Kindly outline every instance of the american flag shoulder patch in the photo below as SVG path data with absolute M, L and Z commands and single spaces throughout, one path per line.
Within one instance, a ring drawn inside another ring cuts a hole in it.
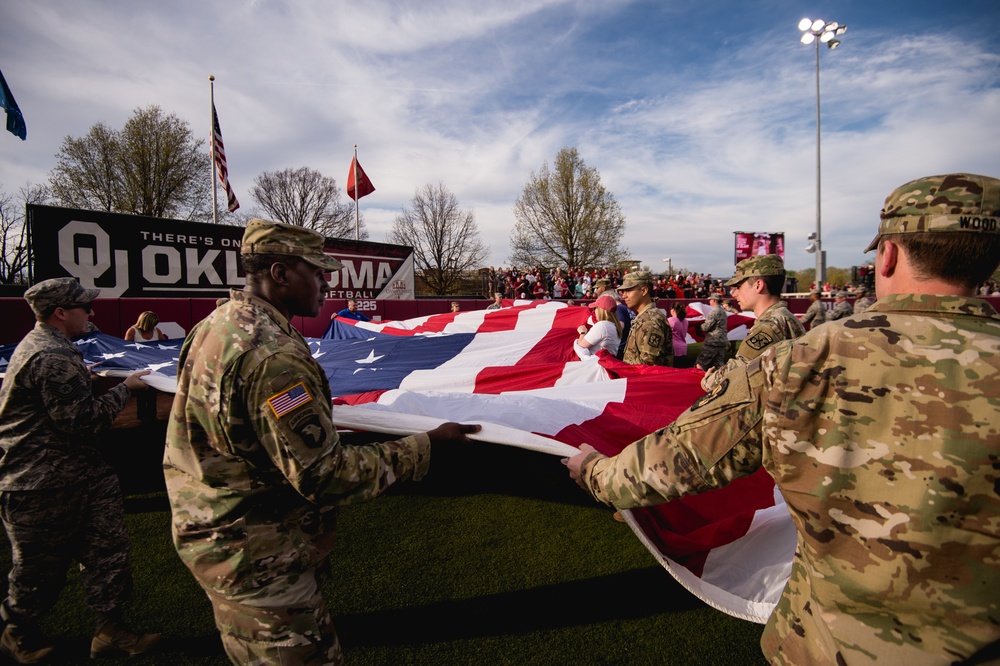
M 267 402 L 277 418 L 279 418 L 300 406 L 307 403 L 313 399 L 304 384 L 301 382 L 269 398 Z

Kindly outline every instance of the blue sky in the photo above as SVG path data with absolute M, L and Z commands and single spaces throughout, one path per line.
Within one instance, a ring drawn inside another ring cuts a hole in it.
M 805 16 L 848 24 L 840 49 L 821 49 L 823 238 L 831 267 L 861 263 L 884 198 L 894 187 L 920 176 L 957 170 L 1000 176 L 1000 4 L 995 0 L 944 3 L 919 0 L 840 0 L 835 2 L 670 0 L 398 1 L 330 2 L 173 0 L 165 2 L 51 0 L 31 3 L 0 0 L 0 66 L 27 120 L 28 141 L 0 135 L 0 188 L 13 193 L 27 182 L 45 182 L 63 137 L 83 135 L 98 121 L 120 128 L 136 108 L 156 104 L 189 122 L 197 136 L 209 136 L 209 73 L 216 76 L 215 96 L 228 156 L 231 182 L 246 209 L 253 178 L 263 171 L 308 166 L 344 184 L 354 147 L 378 191 L 361 200 L 371 239 L 382 242 L 393 220 L 420 187 L 441 182 L 474 212 L 493 265 L 508 265 L 514 203 L 532 172 L 551 162 L 562 147 L 575 146 L 621 204 L 628 223 L 623 243 L 635 258 L 659 271 L 670 256 L 673 266 L 722 276 L 732 272 L 733 231 L 785 232 L 787 265 L 794 270 L 813 266 L 816 260 L 803 249 L 816 221 L 815 51 L 799 42 L 798 21 Z

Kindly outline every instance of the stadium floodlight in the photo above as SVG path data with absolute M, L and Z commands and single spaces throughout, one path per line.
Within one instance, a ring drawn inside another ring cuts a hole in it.
M 803 18 L 798 25 L 799 30 L 804 32 L 800 40 L 805 45 L 815 44 L 816 98 L 816 144 L 817 148 L 816 191 L 816 233 L 809 236 L 810 242 L 806 249 L 807 252 L 816 254 L 816 285 L 822 284 L 825 278 L 821 234 L 821 173 L 820 86 L 819 49 L 820 42 L 826 44 L 829 49 L 836 49 L 842 42 L 834 37 L 842 35 L 846 32 L 847 26 L 834 22 L 828 22 L 822 19 L 811 20 L 807 18 Z

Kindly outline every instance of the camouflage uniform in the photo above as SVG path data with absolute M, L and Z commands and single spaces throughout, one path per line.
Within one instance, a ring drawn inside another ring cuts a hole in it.
M 722 376 L 739 364 L 743 365 L 759 356 L 771 346 L 780 341 L 798 338 L 805 333 L 803 325 L 790 312 L 782 300 L 766 309 L 757 320 L 739 347 L 735 358 L 729 360 L 722 369 L 705 377 L 702 383 L 703 388 L 708 391 L 720 380 Z
M 722 367 L 726 362 L 726 354 L 729 342 L 728 337 L 728 328 L 727 323 L 728 315 L 718 304 L 705 315 L 705 321 L 699 326 L 705 335 L 702 349 L 696 360 L 696 365 L 705 370 Z
M 754 325 L 739 346 L 734 360 L 746 362 L 761 355 L 768 347 L 781 340 L 797 338 L 805 332 L 803 325 L 790 312 L 784 302 L 778 301 L 767 307 L 756 319 Z M 766 281 L 772 278 L 779 278 L 783 281 L 786 274 L 782 258 L 775 253 L 747 258 L 738 263 L 733 277 L 725 283 L 725 287 L 738 288 L 740 284 L 750 279 L 758 278 Z M 773 297 L 780 297 L 780 292 L 776 292 Z M 758 309 L 756 303 L 752 309 Z
M 317 571 L 333 548 L 338 506 L 373 498 L 397 480 L 422 478 L 429 468 L 430 441 L 426 433 L 386 443 L 350 447 L 342 445 L 331 419 L 331 393 L 325 373 L 313 358 L 306 342 L 285 317 L 267 302 L 240 291 L 232 291 L 230 299 L 193 328 L 183 345 L 179 362 L 178 388 L 168 427 L 164 469 L 173 515 L 173 537 L 179 555 L 205 590 L 212 604 L 226 651 L 235 663 L 276 663 L 321 664 L 342 662 L 342 651 L 318 586 Z
M 853 309 L 850 303 L 846 300 L 841 300 L 835 303 L 833 309 L 827 316 L 827 321 L 833 321 L 851 316 L 853 313 Z M 842 298 L 846 299 L 846 292 L 839 292 L 836 298 Z
M 785 302 L 781 301 L 767 308 L 756 321 L 737 351 L 737 357 L 745 361 L 751 360 L 762 354 L 768 347 L 781 340 L 798 338 L 806 332 L 801 322 L 787 309 Z
M 988 304 L 971 298 L 895 295 L 880 300 L 867 314 L 815 329 L 796 341 L 780 343 L 746 369 L 739 368 L 670 426 L 644 438 L 613 459 L 593 454 L 584 466 L 584 481 L 595 498 L 621 509 L 660 503 L 684 494 L 709 490 L 764 466 L 777 481 L 799 533 L 790 581 L 761 639 L 766 656 L 778 663 L 833 663 L 906 656 L 919 659 L 963 659 L 1000 636 L 1000 497 L 994 488 L 1000 401 L 994 386 L 1000 369 L 1000 318 Z
M 117 475 L 102 458 L 94 436 L 111 425 L 132 394 L 123 382 L 97 398 L 93 395 L 90 374 L 77 347 L 59 330 L 39 320 L 13 353 L 0 392 L 0 511 L 12 548 L 13 563 L 8 593 L 0 611 L 5 621 L 31 628 L 55 603 L 65 582 L 65 573 L 74 559 L 82 565 L 80 575 L 88 604 L 96 613 L 109 613 L 121 607 L 130 594 L 132 583 L 122 496 Z M 61 306 L 70 306 L 67 293 L 81 303 L 90 303 L 98 290 L 86 290 L 70 278 L 42 281 L 24 295 L 40 317 L 46 298 Z
M 1000 497 L 997 486 L 997 442 L 1000 435 L 1000 315 L 986 302 L 967 297 L 894 293 L 880 299 L 867 312 L 816 328 L 797 340 L 780 342 L 744 368 L 737 368 L 669 426 L 637 442 L 612 459 L 592 451 L 580 460 L 580 481 L 596 499 L 623 508 L 661 503 L 685 494 L 707 491 L 764 466 L 782 493 L 798 534 L 790 578 L 761 638 L 765 655 L 774 663 L 978 663 L 995 660 L 1000 634 Z M 1000 180 L 958 173 L 918 180 L 898 188 L 886 201 L 878 234 L 866 251 L 874 248 L 883 234 L 951 232 L 999 234 Z
M 870 292 L 867 290 L 863 290 L 859 293 L 861 297 L 856 300 L 853 307 L 853 314 L 860 314 L 866 311 L 874 304 L 875 300 L 869 297 Z
M 818 299 L 811 303 L 801 321 L 802 325 L 807 325 L 812 329 L 826 321 L 826 311 L 822 301 Z
M 625 363 L 650 365 L 673 366 L 673 350 L 671 329 L 666 317 L 654 304 L 650 304 L 647 308 L 637 315 L 632 321 L 622 355 L 622 359 Z

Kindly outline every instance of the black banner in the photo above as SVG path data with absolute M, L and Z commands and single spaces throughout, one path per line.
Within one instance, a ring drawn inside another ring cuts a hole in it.
M 35 205 L 27 205 L 27 216 L 33 260 L 34 281 L 67 276 L 77 277 L 84 286 L 101 288 L 101 297 L 216 297 L 226 295 L 230 288 L 241 288 L 246 280 L 238 259 L 244 227 L 190 222 L 157 218 Z M 373 242 L 327 239 L 325 250 L 343 263 L 344 267 L 331 275 L 331 298 L 414 299 L 413 248 Z

